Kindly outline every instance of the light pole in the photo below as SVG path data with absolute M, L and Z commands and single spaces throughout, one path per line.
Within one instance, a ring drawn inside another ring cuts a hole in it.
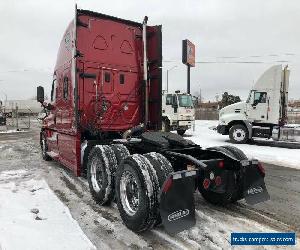
M 171 67 L 173 68 L 167 69 L 167 94 L 168 92 L 168 75 L 169 71 L 170 71 L 178 66 L 176 64 L 175 66 Z
M 4 113 L 5 115 L 5 111 L 7 102 L 7 94 L 5 92 L 1 91 L 1 94 L 2 92 L 5 96 L 5 100 L 4 109 Z M 4 81 L 2 80 L 0 80 L 0 81 Z

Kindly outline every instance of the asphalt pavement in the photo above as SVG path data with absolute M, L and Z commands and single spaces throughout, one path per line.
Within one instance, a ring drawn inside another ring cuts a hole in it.
M 229 213 L 231 211 L 244 214 L 258 221 L 265 220 L 265 224 L 273 223 L 273 226 L 286 230 L 290 229 L 292 231 L 300 232 L 300 170 L 290 168 L 271 164 L 265 164 L 264 165 L 266 172 L 265 182 L 271 198 L 269 201 L 253 206 L 248 206 L 244 201 L 239 202 L 228 209 Z M 35 129 L 27 132 L 23 132 L 7 134 L 0 134 L 0 143 L 7 143 L 24 139 L 31 137 L 36 143 L 38 148 L 39 129 Z M 206 203 L 202 202 L 200 195 L 196 195 L 196 200 L 200 200 L 200 204 L 197 206 L 206 206 Z M 278 224 L 282 223 L 282 225 Z
M 264 203 L 258 204 L 253 207 L 257 210 L 261 212 L 272 218 L 276 219 L 285 223 L 289 225 L 298 232 L 300 232 L 300 170 L 275 165 L 271 164 L 264 164 L 266 172 L 265 180 L 268 191 L 270 195 L 270 200 Z

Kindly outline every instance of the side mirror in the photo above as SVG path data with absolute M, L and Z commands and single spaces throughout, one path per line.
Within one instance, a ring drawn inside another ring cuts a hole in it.
M 254 100 L 253 105 L 252 103 L 253 108 L 255 106 L 257 106 L 258 102 L 258 100 Z
M 46 107 L 47 110 L 53 110 L 54 108 L 54 106 L 49 103 L 48 104 Z
M 44 101 L 44 88 L 42 86 L 38 86 L 37 89 L 37 102 L 43 103 Z

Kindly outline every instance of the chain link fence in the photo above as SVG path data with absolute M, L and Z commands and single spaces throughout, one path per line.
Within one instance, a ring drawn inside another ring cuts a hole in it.
M 218 120 L 219 116 L 218 114 L 218 110 L 206 109 L 197 108 L 195 111 L 195 119 L 198 120 Z

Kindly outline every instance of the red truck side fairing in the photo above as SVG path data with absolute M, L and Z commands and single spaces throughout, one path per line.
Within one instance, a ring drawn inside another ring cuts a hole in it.
M 141 24 L 112 17 L 88 11 L 78 10 L 77 25 L 77 71 L 79 103 L 78 107 L 79 113 L 79 121 L 83 130 L 102 131 L 100 132 L 113 131 L 124 131 L 137 125 L 143 121 L 143 91 L 142 76 L 143 64 L 142 29 Z M 156 61 L 154 65 L 161 65 L 161 54 L 158 49 L 153 47 L 159 45 L 160 34 L 157 36 L 160 31 L 157 27 L 150 27 L 153 38 L 149 38 L 151 41 L 155 39 L 158 41 L 148 43 L 149 53 Z M 157 72 L 153 65 L 151 67 L 157 79 L 150 83 L 157 96 L 161 76 Z M 157 123 L 159 119 L 150 113 L 150 121 Z

